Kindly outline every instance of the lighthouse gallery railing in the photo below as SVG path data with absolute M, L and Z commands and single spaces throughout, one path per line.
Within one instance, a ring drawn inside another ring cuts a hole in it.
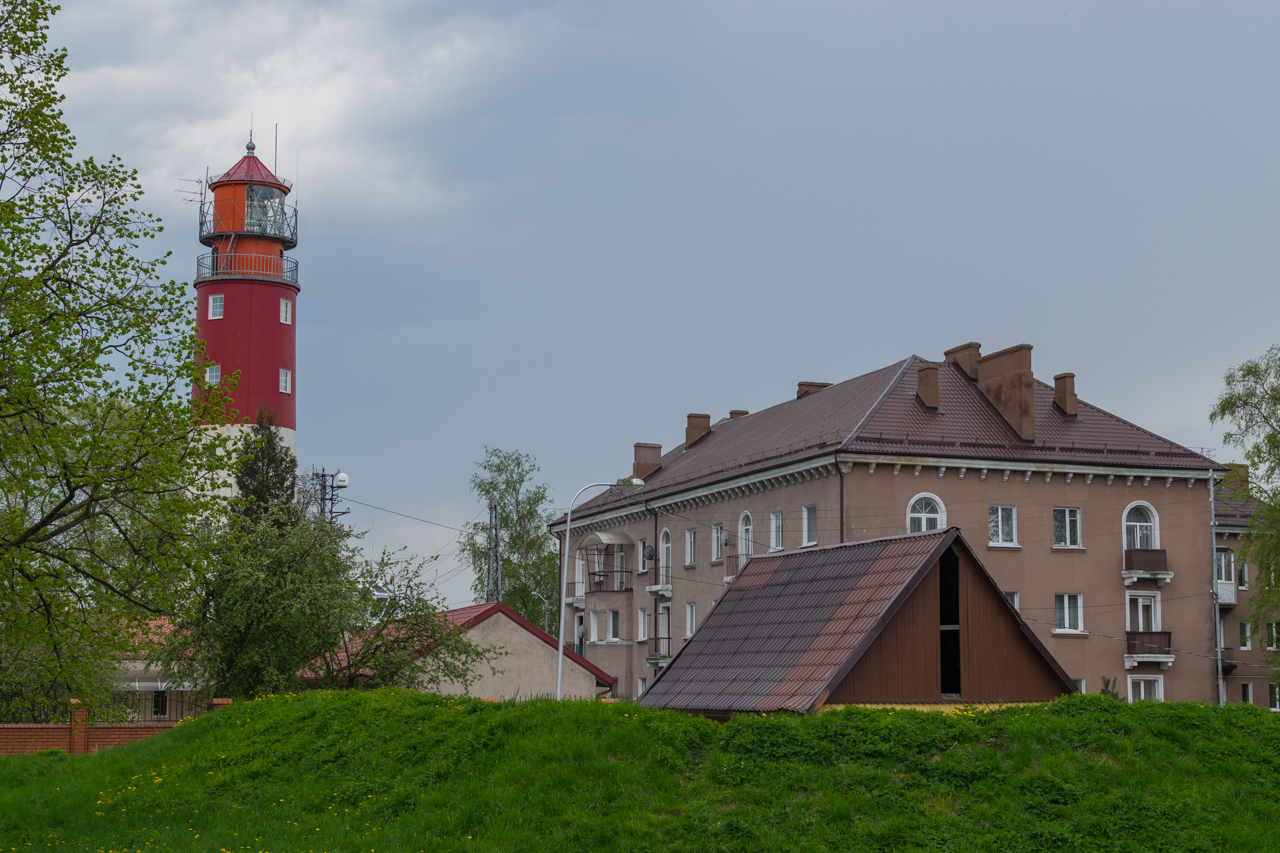
M 265 254 L 225 253 L 210 253 L 198 257 L 196 279 L 249 277 L 277 279 L 296 285 L 298 281 L 298 262 L 294 258 Z

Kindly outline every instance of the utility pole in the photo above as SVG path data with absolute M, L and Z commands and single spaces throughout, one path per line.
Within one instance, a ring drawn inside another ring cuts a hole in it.
M 336 505 L 339 500 L 338 490 L 347 488 L 349 484 L 349 476 L 339 470 L 329 475 L 323 467 L 319 473 L 313 472 L 313 476 L 319 481 L 320 491 L 319 503 L 321 517 L 331 524 L 339 517 L 349 514 L 349 508 L 337 512 Z
M 488 561 L 486 576 L 486 601 L 502 601 L 500 542 L 500 530 L 498 505 L 496 501 L 490 504 Z

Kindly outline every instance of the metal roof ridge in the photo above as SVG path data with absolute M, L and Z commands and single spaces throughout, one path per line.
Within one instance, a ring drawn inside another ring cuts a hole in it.
M 882 405 L 890 393 L 902 379 L 908 365 L 915 359 L 919 359 L 918 355 L 913 354 L 904 359 L 898 372 L 886 385 L 878 399 L 867 411 L 855 426 L 853 430 L 839 445 L 839 449 L 844 449 L 847 444 L 854 439 L 872 416 Z

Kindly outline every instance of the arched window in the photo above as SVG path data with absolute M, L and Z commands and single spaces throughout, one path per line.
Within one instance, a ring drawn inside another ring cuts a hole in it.
M 739 531 L 738 553 L 740 558 L 752 555 L 753 551 L 753 530 L 752 519 L 749 512 L 744 512 L 740 518 Z
M 936 495 L 928 494 L 921 494 L 912 499 L 908 509 L 908 532 L 913 533 L 925 532 L 939 529 L 946 525 L 946 512 L 941 500 Z
M 1134 504 L 1127 509 L 1124 517 L 1125 539 L 1124 549 L 1150 549 L 1158 547 L 1158 541 L 1156 533 L 1156 517 L 1152 508 L 1143 504 Z
M 669 530 L 665 529 L 661 532 L 660 545 L 660 584 L 671 584 L 672 548 L 671 536 Z

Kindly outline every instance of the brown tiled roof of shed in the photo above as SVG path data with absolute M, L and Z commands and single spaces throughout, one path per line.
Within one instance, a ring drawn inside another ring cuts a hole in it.
M 751 414 L 719 421 L 690 448 L 680 445 L 663 455 L 661 467 L 645 478 L 645 487 L 637 493 L 606 492 L 583 504 L 574 514 L 584 517 L 629 503 L 668 496 L 757 472 L 842 451 L 874 454 L 991 460 L 1016 465 L 1043 463 L 1118 466 L 1142 468 L 1223 469 L 1217 462 L 1080 400 L 1076 417 L 1067 415 L 1054 404 L 1054 387 L 1035 381 L 1035 441 L 1022 440 L 957 363 L 942 363 L 938 369 L 939 408 L 927 409 L 916 395 L 918 368 L 927 361 L 915 355 L 890 366 Z
M 692 637 L 640 700 L 643 705 L 702 711 L 808 711 L 855 654 L 862 652 L 891 615 L 890 606 L 910 592 L 910 581 L 928 569 L 959 534 L 954 529 L 886 538 L 752 559 Z

